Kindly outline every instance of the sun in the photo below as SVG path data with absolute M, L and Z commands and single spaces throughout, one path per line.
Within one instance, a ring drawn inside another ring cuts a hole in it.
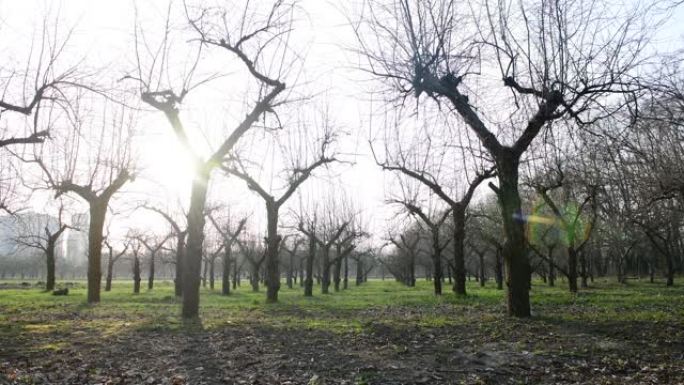
M 192 158 L 176 139 L 163 136 L 158 136 L 151 139 L 145 146 L 141 155 L 141 160 L 144 167 L 144 173 L 149 180 L 161 189 L 160 193 L 169 197 L 176 197 L 181 198 L 189 196 L 194 175 L 194 171 L 192 165 Z

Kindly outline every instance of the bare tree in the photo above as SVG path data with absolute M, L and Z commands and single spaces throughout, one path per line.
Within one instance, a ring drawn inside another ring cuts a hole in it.
M 79 74 L 77 66 L 67 66 L 69 41 L 73 30 L 61 31 L 58 14 L 52 21 L 50 15 L 45 15 L 35 34 L 38 38 L 26 43 L 22 47 L 28 47 L 28 54 L 24 59 L 21 68 L 0 65 L 0 144 L 0 148 L 22 144 L 41 144 L 50 136 L 50 125 L 44 125 L 40 115 L 42 108 L 49 104 L 61 103 L 68 104 L 66 89 L 78 86 L 79 78 L 84 74 Z M 6 55 L 13 56 L 12 50 L 5 50 Z M 8 39 L 10 34 L 5 34 Z
M 306 235 L 309 239 L 310 244 L 313 242 L 316 246 L 320 247 L 322 276 L 321 281 L 322 294 L 328 294 L 331 281 L 330 276 L 330 269 L 334 261 L 330 259 L 330 251 L 332 247 L 342 236 L 350 224 L 352 219 L 344 219 L 340 220 L 335 218 L 338 213 L 333 213 L 334 209 L 330 209 L 327 214 L 329 214 L 326 222 L 322 227 L 321 235 L 317 235 L 318 229 L 313 229 L 300 222 L 298 227 L 299 231 Z M 313 267 L 313 255 L 315 248 L 310 246 L 310 262 Z M 309 261 L 307 261 L 307 283 L 308 281 L 308 267 Z M 314 221 L 310 224 L 316 224 Z
M 300 217 L 298 225 L 298 230 L 307 237 L 308 249 L 305 262 L 305 277 L 302 277 L 304 284 L 304 296 L 310 297 L 313 296 L 313 276 L 314 262 L 317 251 L 317 241 L 318 237 L 316 234 L 318 226 L 316 213 L 315 213 L 309 217 L 304 218 L 304 214 Z
M 148 290 L 152 290 L 154 286 L 154 282 L 156 265 L 156 259 L 158 254 L 162 249 L 167 241 L 172 237 L 171 233 L 164 236 L 138 236 L 137 239 L 144 247 L 148 251 L 149 265 L 148 286 Z
M 288 264 L 288 268 L 286 278 L 286 283 L 289 289 L 293 289 L 293 276 L 295 276 L 295 282 L 296 280 L 296 263 L 295 258 L 298 258 L 298 252 L 299 248 L 304 242 L 304 238 L 299 237 L 295 235 L 292 238 L 292 246 L 288 246 L 286 240 L 289 237 L 285 237 L 280 247 L 289 255 Z M 300 281 L 302 278 L 300 276 Z
M 171 227 L 174 235 L 176 237 L 175 256 L 175 267 L 174 290 L 176 296 L 182 296 L 182 276 L 185 247 L 185 242 L 187 234 L 187 228 L 180 220 L 173 217 L 170 212 L 148 204 L 143 204 L 141 207 L 161 215 Z
M 123 248 L 119 251 L 115 253 L 113 243 L 108 235 L 103 241 L 108 250 L 107 271 L 106 279 L 105 284 L 105 292 L 110 292 L 112 287 L 113 273 L 113 269 L 114 265 L 121 257 L 125 255 L 128 250 L 130 246 L 130 242 L 126 241 Z
M 230 285 L 231 265 L 236 263 L 238 261 L 233 261 L 232 254 L 232 249 L 233 245 L 244 230 L 247 219 L 246 217 L 238 221 L 237 227 L 234 230 L 231 221 L 232 217 L 228 215 L 227 219 L 223 221 L 224 225 L 219 224 L 219 223 L 211 213 L 208 216 L 214 227 L 221 236 L 223 244 L 222 277 L 222 295 L 230 295 Z
M 141 279 L 141 262 L 140 257 L 142 245 L 138 238 L 137 234 L 130 236 L 130 246 L 131 254 L 130 258 L 132 263 L 132 273 L 134 285 L 133 292 L 135 294 L 140 294 Z
M 632 8 L 605 3 L 566 1 L 534 3 L 518 3 L 511 0 L 474 2 L 470 6 L 448 0 L 394 1 L 387 3 L 369 0 L 365 12 L 355 26 L 362 56 L 367 60 L 367 70 L 388 84 L 403 97 L 426 95 L 440 107 L 444 101 L 477 138 L 497 167 L 498 186 L 490 184 L 498 196 L 505 231 L 504 256 L 506 271 L 508 314 L 520 317 L 530 316 L 529 288 L 530 272 L 518 180 L 519 164 L 530 145 L 543 129 L 558 120 L 573 121 L 570 126 L 583 127 L 610 116 L 632 101 L 641 86 L 635 79 L 650 64 L 648 39 L 657 28 L 660 8 L 638 3 Z M 501 76 L 503 89 L 490 86 L 485 77 L 491 78 L 493 73 Z M 614 23 L 606 23 L 604 14 L 613 14 Z
M 395 278 L 407 286 L 412 287 L 416 285 L 416 272 L 415 274 L 416 261 L 421 250 L 419 248 L 421 239 L 420 232 L 415 229 L 410 229 L 404 233 L 401 233 L 397 236 L 389 234 L 388 239 L 396 248 L 396 255 L 398 263 L 389 271 L 395 276 Z
M 266 257 L 265 251 L 253 237 L 245 240 L 235 239 L 241 251 L 243 258 L 249 263 L 250 269 L 250 282 L 253 292 L 259 292 L 259 279 L 261 267 Z
M 314 161 L 307 165 L 297 164 L 297 161 L 293 162 L 293 166 L 288 172 L 286 187 L 280 196 L 276 196 L 265 188 L 251 176 L 240 159 L 236 159 L 230 162 L 230 166 L 223 167 L 224 171 L 243 180 L 249 189 L 257 193 L 264 201 L 266 208 L 267 225 L 266 240 L 266 278 L 267 292 L 266 301 L 270 303 L 277 302 L 280 285 L 279 254 L 279 248 L 282 238 L 278 233 L 279 210 L 301 185 L 312 175 L 313 171 L 320 167 L 336 161 L 334 157 L 326 155 L 326 151 L 333 137 L 327 131 L 320 145 L 320 153 Z M 295 158 L 301 161 L 300 157 Z
M 113 105 L 101 96 L 88 93 L 81 93 L 70 103 L 70 115 L 54 117 L 55 121 L 70 124 L 69 128 L 59 133 L 59 137 L 45 143 L 34 151 L 33 157 L 25 160 L 38 166 L 42 172 L 45 187 L 55 191 L 55 197 L 73 193 L 89 205 L 88 254 L 88 303 L 96 303 L 100 301 L 101 282 L 101 258 L 104 226 L 108 207 L 111 199 L 125 184 L 135 179 L 134 163 L 135 159 L 131 146 L 137 116 L 135 112 L 123 105 Z
M 46 282 L 46 291 L 52 291 L 55 287 L 55 264 L 56 258 L 55 251 L 57 242 L 64 231 L 71 227 L 64 221 L 64 205 L 60 200 L 56 221 L 49 215 L 41 215 L 28 213 L 18 218 L 20 226 L 19 234 L 14 241 L 22 248 L 32 248 L 40 250 L 45 254 L 46 269 L 47 273 Z
M 177 138 L 192 157 L 195 174 L 192 186 L 187 225 L 188 231 L 183 279 L 183 302 L 182 315 L 186 318 L 198 317 L 199 306 L 199 281 L 202 257 L 203 230 L 205 222 L 204 213 L 210 177 L 213 170 L 224 163 L 226 157 L 246 132 L 261 118 L 274 113 L 274 108 L 280 104 L 278 98 L 287 86 L 279 78 L 286 69 L 284 53 L 288 48 L 285 42 L 291 27 L 292 7 L 283 1 L 275 1 L 264 19 L 255 19 L 256 13 L 252 12 L 253 5 L 247 0 L 241 13 L 232 9 L 200 8 L 195 15 L 186 5 L 185 13 L 195 37 L 191 41 L 200 43 L 193 60 L 189 66 L 190 70 L 182 77 L 182 84 L 175 90 L 170 84 L 162 85 L 162 81 L 166 81 L 170 49 L 168 20 L 164 37 L 159 49 L 151 49 L 145 46 L 141 28 L 136 27 L 136 50 L 138 61 L 138 74 L 125 76 L 139 82 L 142 101 L 163 113 Z M 250 108 L 243 120 L 212 150 L 208 157 L 203 157 L 191 144 L 189 131 L 181 117 L 181 106 L 193 89 L 217 76 L 210 76 L 202 81 L 194 82 L 193 77 L 204 55 L 204 47 L 215 48 L 233 55 L 257 85 L 258 93 L 257 101 Z M 141 62 L 142 52 L 149 52 L 148 68 L 143 68 Z M 275 71 L 276 75 L 270 75 L 267 70 Z

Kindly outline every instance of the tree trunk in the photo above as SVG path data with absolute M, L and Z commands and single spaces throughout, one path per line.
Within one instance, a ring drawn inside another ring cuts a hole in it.
M 454 280 L 453 291 L 459 295 L 466 295 L 466 276 L 464 250 L 465 224 L 465 208 L 459 205 L 452 207 L 452 212 L 454 223 L 453 241 L 454 255 Z
M 240 273 L 238 267 L 238 262 L 236 257 L 233 262 L 233 283 L 232 281 L 233 290 L 236 290 L 237 288 L 240 284 Z
M 578 289 L 577 282 L 577 254 L 576 250 L 572 247 L 567 247 L 568 259 L 568 277 L 569 291 L 572 293 L 577 293 Z
M 252 289 L 253 292 L 258 292 L 259 290 L 259 266 L 255 264 L 251 264 L 252 270 L 250 273 L 250 282 Z
M 550 287 L 554 287 L 555 285 L 556 273 L 554 259 L 554 253 L 555 245 L 553 246 L 548 247 L 548 252 L 547 256 L 548 260 L 548 286 Z
M 188 229 L 188 235 L 182 268 L 182 300 L 182 314 L 183 318 L 196 318 L 199 314 L 200 276 L 202 257 L 202 248 L 204 237 L 204 228 L 205 220 L 204 213 L 206 202 L 206 197 L 210 171 L 206 165 L 200 170 L 193 180 L 190 206 L 187 217 Z
M 587 277 L 588 279 L 587 272 L 587 262 L 585 254 L 585 252 L 583 251 L 579 253 L 580 270 L 581 284 L 582 289 L 583 288 L 587 288 L 588 286 Z
M 223 256 L 222 277 L 222 295 L 230 295 L 230 287 L 231 261 L 231 252 L 232 252 L 230 243 L 226 244 Z
M 363 267 L 363 262 L 361 258 L 359 258 L 356 263 L 356 286 L 360 286 L 363 282 L 363 272 L 364 274 Z
M 210 290 L 214 291 L 215 285 L 215 259 L 216 258 L 212 257 L 209 262 L 209 282 Z
M 294 261 L 294 251 L 293 253 L 289 253 L 289 261 L 286 279 L 286 284 L 289 289 L 293 289 L 293 285 L 294 265 L 293 267 Z
M 46 279 L 46 291 L 50 291 L 54 290 L 55 286 L 55 262 L 54 249 L 55 247 L 54 242 L 48 242 L 46 249 L 47 276 Z
M 280 287 L 280 282 L 279 259 L 278 257 L 281 238 L 277 233 L 278 219 L 278 207 L 272 202 L 268 202 L 266 206 L 267 212 L 267 246 L 265 264 L 265 274 L 267 290 L 266 303 L 274 303 L 278 301 L 278 294 Z
M 90 216 L 89 233 L 89 248 L 87 277 L 88 281 L 87 298 L 87 302 L 91 304 L 100 302 L 101 281 L 101 253 L 103 238 L 103 230 L 108 202 L 103 199 L 98 199 L 90 203 L 90 208 L 89 212 Z
M 150 257 L 149 277 L 148 278 L 148 290 L 152 290 L 154 286 L 155 270 L 155 263 L 156 255 L 152 254 Z
M 527 317 L 531 316 L 530 309 L 529 291 L 531 276 L 531 270 L 528 257 L 525 235 L 525 224 L 521 206 L 521 201 L 518 189 L 518 173 L 519 157 L 507 148 L 496 157 L 496 162 L 499 182 L 498 193 L 498 198 L 501 209 L 504 233 L 503 257 L 504 261 L 507 292 L 507 306 L 508 314 L 517 317 Z
M 337 243 L 336 248 L 336 259 L 334 263 L 333 270 L 333 275 L 334 291 L 339 293 L 340 289 L 341 277 L 341 273 L 342 261 L 340 257 L 341 253 L 341 245 Z
M 503 290 L 503 260 L 502 253 L 501 249 L 497 247 L 496 252 L 495 275 L 496 284 L 497 290 Z
M 134 290 L 134 294 L 136 294 L 140 293 L 141 279 L 141 275 L 140 262 L 139 258 L 136 254 L 134 257 L 133 264 L 133 270 Z
M 330 251 L 328 246 L 323 248 L 322 263 L 322 277 L 321 281 L 322 289 L 322 294 L 329 294 L 330 278 L 330 270 L 331 266 L 329 262 L 329 251 Z
M 666 279 L 667 277 L 666 286 L 670 287 L 674 285 L 674 266 L 672 254 L 670 252 L 666 253 L 665 252 L 666 266 L 667 269 L 666 274 Z
M 201 281 L 202 281 L 202 287 L 205 288 L 206 288 L 207 284 L 207 278 L 208 264 L 208 260 L 205 259 L 203 265 Z
M 432 229 L 433 257 L 432 255 L 433 269 L 433 279 L 434 295 L 442 295 L 442 284 L 443 276 L 441 256 L 442 249 L 440 247 L 439 229 Z
M 485 254 L 482 253 L 478 254 L 479 260 L 479 277 L 480 287 L 485 287 L 485 268 L 484 255 Z
M 452 277 L 453 270 L 451 266 L 452 265 L 448 265 L 447 268 L 447 281 L 450 285 L 453 282 Z
M 345 254 L 344 259 L 344 272 L 343 285 L 343 289 L 348 289 L 349 271 L 348 260 L 349 256 Z
M 107 292 L 111 291 L 113 275 L 113 263 L 114 265 L 113 256 L 113 251 L 111 248 L 109 251 L 109 255 L 107 265 L 107 272 L 106 279 L 105 292 Z
M 300 258 L 299 261 L 299 278 L 300 276 L 299 282 L 299 286 L 303 288 L 304 287 L 305 275 L 305 258 Z
M 183 269 L 184 260 L 185 244 L 185 237 L 187 233 L 183 232 L 177 235 L 176 258 L 174 288 L 175 296 L 179 297 L 182 296 L 182 291 L 183 287 L 182 283 Z
M 306 276 L 304 286 L 304 296 L 309 297 L 313 296 L 313 268 L 316 249 L 316 242 L 314 237 L 310 235 L 309 240 L 309 252 L 306 258 Z

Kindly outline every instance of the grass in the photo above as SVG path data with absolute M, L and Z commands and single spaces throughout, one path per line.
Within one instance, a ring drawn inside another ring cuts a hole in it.
M 204 328 L 248 322 L 257 322 L 285 326 L 328 329 L 340 331 L 357 330 L 372 317 L 364 317 L 364 310 L 373 309 L 373 320 L 377 312 L 386 309 L 384 322 L 398 321 L 423 326 L 443 326 L 471 320 L 475 317 L 479 320 L 496 319 L 505 312 L 503 291 L 496 290 L 492 283 L 483 288 L 473 281 L 468 284 L 468 297 L 459 297 L 448 291 L 440 297 L 431 294 L 431 282 L 419 281 L 416 287 L 409 288 L 392 281 L 371 280 L 362 286 L 327 295 L 316 292 L 312 298 L 303 297 L 301 288 L 288 289 L 284 284 L 277 304 L 265 304 L 263 292 L 254 293 L 244 284 L 228 296 L 221 296 L 218 284 L 216 290 L 201 289 L 201 319 Z M 22 325 L 23 332 L 38 333 L 60 328 L 60 319 L 77 317 L 95 325 L 104 322 L 107 328 L 125 327 L 178 329 L 183 323 L 179 316 L 180 302 L 174 297 L 172 282 L 159 281 L 152 290 L 133 295 L 131 282 L 115 281 L 111 292 L 103 292 L 100 305 L 91 306 L 85 305 L 86 291 L 82 284 L 70 290 L 69 296 L 54 296 L 36 289 L 0 290 L 0 328 L 4 330 Z M 684 289 L 680 287 L 667 288 L 660 284 L 633 282 L 623 285 L 603 280 L 576 295 L 570 294 L 561 282 L 554 289 L 535 281 L 531 293 L 533 312 L 537 318 L 553 321 L 607 321 L 616 319 L 638 321 L 672 321 L 684 319 Z M 447 313 L 434 310 L 442 307 L 448 307 L 455 310 Z
M 434 380 L 455 369 L 465 383 L 479 383 L 472 376 L 499 384 L 510 377 L 520 383 L 549 382 L 578 383 L 621 383 L 668 383 L 682 377 L 681 353 L 684 346 L 684 286 L 665 287 L 663 282 L 630 281 L 626 286 L 604 278 L 572 296 L 562 281 L 554 289 L 534 281 L 531 293 L 533 318 L 518 320 L 505 316 L 504 293 L 490 282 L 483 288 L 473 281 L 468 282 L 468 297 L 458 297 L 448 290 L 441 297 L 433 296 L 431 283 L 421 280 L 413 289 L 389 280 L 375 280 L 324 296 L 317 285 L 312 298 L 303 297 L 302 289 L 282 287 L 277 304 L 265 304 L 265 292 L 252 293 L 246 282 L 229 296 L 220 295 L 220 282 L 215 291 L 201 289 L 200 322 L 185 323 L 180 316 L 180 300 L 174 296 L 172 282 L 157 281 L 154 290 L 133 294 L 131 281 L 115 281 L 111 292 L 103 292 L 100 304 L 87 306 L 85 284 L 79 281 L 67 296 L 53 296 L 36 288 L 0 290 L 0 380 L 20 374 L 26 379 L 14 383 L 32 383 L 41 372 L 35 372 L 24 360 L 51 362 L 43 371 L 57 382 L 68 373 L 81 376 L 70 383 L 107 382 L 85 370 L 79 357 L 91 357 L 90 367 L 107 373 L 106 379 L 126 378 L 129 365 L 158 377 L 175 370 L 214 383 L 228 374 L 248 381 L 259 373 L 271 373 L 270 383 L 280 376 L 296 379 L 293 383 L 306 383 L 313 372 L 348 383 L 382 383 L 383 378 L 404 383 L 408 375 L 421 384 L 428 372 Z M 119 357 L 121 369 L 112 373 L 109 361 L 95 357 Z M 215 370 L 192 374 L 195 368 L 208 365 Z M 142 382 L 148 375 L 137 375 L 132 383 Z M 58 352 L 74 358 L 65 363 Z M 552 374 L 561 377 L 549 377 L 548 367 L 554 367 Z M 130 351 L 136 359 L 127 359 Z M 166 358 L 175 353 L 175 360 Z

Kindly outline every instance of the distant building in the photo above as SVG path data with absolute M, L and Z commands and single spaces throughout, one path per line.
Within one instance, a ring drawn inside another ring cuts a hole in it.
M 66 238 L 66 252 L 64 256 L 67 261 L 73 264 L 78 264 L 87 260 L 88 252 L 88 239 L 89 217 L 88 213 L 73 214 L 71 226 L 79 230 L 69 229 L 67 231 Z
M 56 231 L 58 227 L 58 219 L 47 214 L 32 212 L 27 212 L 12 216 L 6 215 L 0 217 L 0 256 L 7 255 L 13 255 L 25 249 L 17 243 L 17 239 L 20 235 L 37 234 L 43 235 L 46 224 L 51 231 Z M 63 246 L 64 239 L 61 239 L 57 247 L 57 252 L 58 256 Z

